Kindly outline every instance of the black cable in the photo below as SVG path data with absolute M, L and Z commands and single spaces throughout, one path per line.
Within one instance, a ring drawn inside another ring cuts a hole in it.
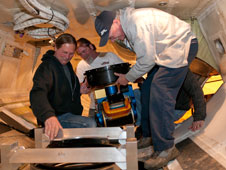
M 55 37 L 51 35 L 50 34 L 50 29 L 49 27 L 47 32 L 49 37 L 51 37 L 53 40 L 54 42 Z M 47 20 L 49 21 L 44 24 L 46 24 L 52 21 L 53 17 L 54 17 L 54 13 L 52 9 L 49 9 L 52 11 L 52 15 L 50 19 L 51 20 Z
M 54 17 L 54 13 L 52 9 L 49 9 L 52 11 L 52 15 L 50 19 L 44 24 L 46 24 L 52 21 L 53 17 Z

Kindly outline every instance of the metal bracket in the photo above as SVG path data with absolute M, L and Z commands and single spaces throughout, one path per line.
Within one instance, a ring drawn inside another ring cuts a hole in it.
M 45 148 L 50 142 L 48 138 L 44 133 L 42 128 L 38 129 L 35 129 L 35 148 L 31 149 L 25 149 L 22 147 L 18 147 L 18 143 L 9 144 L 5 144 L 1 146 L 1 156 L 2 170 L 12 170 L 16 169 L 23 163 L 63 163 L 67 162 L 76 163 L 85 163 L 89 162 L 94 163 L 115 162 L 118 167 L 123 170 L 138 170 L 137 149 L 137 143 L 136 138 L 134 138 L 134 126 L 126 126 L 126 131 L 118 127 L 90 128 L 83 128 L 63 129 L 54 140 L 58 140 L 71 139 L 78 137 L 86 137 L 90 138 L 93 137 L 97 137 L 111 139 L 125 140 L 126 143 L 117 148 L 118 147 L 102 147 L 94 148 L 96 147 L 89 148 L 85 147 L 79 148 Z

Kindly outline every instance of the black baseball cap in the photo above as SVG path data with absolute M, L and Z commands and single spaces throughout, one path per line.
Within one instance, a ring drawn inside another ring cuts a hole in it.
M 95 22 L 95 27 L 96 31 L 101 38 L 99 45 L 100 47 L 105 46 L 108 40 L 109 36 L 109 32 L 112 25 L 113 21 L 114 20 L 116 16 L 116 12 L 114 11 L 104 11 L 102 12 L 96 17 Z

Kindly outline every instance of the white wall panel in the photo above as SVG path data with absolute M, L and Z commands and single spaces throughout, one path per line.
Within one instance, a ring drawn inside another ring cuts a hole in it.
M 14 36 L 1 30 L 0 31 L 0 100 L 0 104 L 8 103 L 23 100 L 21 101 L 28 100 L 29 96 L 29 92 L 31 88 L 32 84 L 32 76 L 33 78 L 32 68 L 34 57 L 34 53 L 35 47 L 31 45 L 24 42 L 21 42 L 15 41 Z
M 226 31 L 225 27 L 226 19 L 226 4 L 225 0 L 217 0 L 217 1 L 203 11 L 203 12 L 198 18 L 199 23 L 203 33 L 207 41 L 211 51 L 215 59 L 218 66 L 222 58 L 225 53 L 226 45 Z

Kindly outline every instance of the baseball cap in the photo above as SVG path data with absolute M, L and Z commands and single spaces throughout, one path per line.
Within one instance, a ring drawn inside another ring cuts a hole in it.
M 112 25 L 114 18 L 115 20 L 116 12 L 114 11 L 104 11 L 102 12 L 96 17 L 95 22 L 95 27 L 96 31 L 101 38 L 99 45 L 100 47 L 105 46 L 108 40 L 109 36 L 109 32 Z

